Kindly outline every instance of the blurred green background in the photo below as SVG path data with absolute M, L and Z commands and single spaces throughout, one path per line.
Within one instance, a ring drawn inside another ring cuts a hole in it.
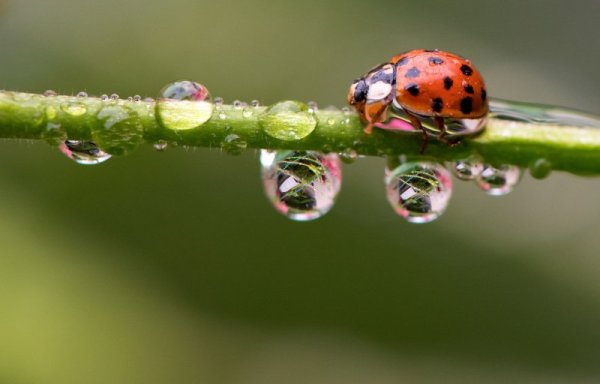
M 444 217 L 428 225 L 410 225 L 395 215 L 386 200 L 382 181 L 384 159 L 366 158 L 344 168 L 344 185 L 335 208 L 318 222 L 294 223 L 277 214 L 263 195 L 256 151 L 235 158 L 216 150 L 171 148 L 160 154 L 147 145 L 130 154 L 91 168 L 77 165 L 46 144 L 24 141 L 0 142 L 0 383 L 390 383 L 597 382 L 600 378 L 600 180 L 557 174 L 541 182 L 526 175 L 512 195 L 490 198 L 469 183 L 455 182 L 454 197 Z M 400 51 L 422 47 L 450 50 L 468 57 L 484 72 L 491 96 L 562 105 L 599 113 L 600 4 L 597 0 L 463 1 L 232 1 L 0 0 L 0 88 L 33 92 L 77 93 L 155 96 L 162 86 L 173 79 L 192 79 L 206 84 L 215 96 L 267 103 L 290 98 L 343 107 L 348 84 L 357 76 Z

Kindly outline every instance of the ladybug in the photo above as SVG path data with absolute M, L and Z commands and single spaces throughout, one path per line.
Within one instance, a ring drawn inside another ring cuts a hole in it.
M 424 140 L 421 152 L 425 150 L 428 140 L 428 136 L 420 121 L 421 118 L 433 118 L 440 131 L 438 138 L 446 143 L 444 118 L 469 119 L 483 118 L 488 112 L 487 92 L 482 76 L 469 60 L 445 51 L 420 49 L 406 52 L 392 57 L 389 62 L 380 65 L 372 69 L 362 77 L 355 80 L 351 86 L 347 98 L 350 105 L 354 106 L 362 120 L 367 123 L 365 133 L 370 135 L 375 124 L 387 121 L 388 106 L 402 111 L 406 114 L 414 128 L 422 131 Z

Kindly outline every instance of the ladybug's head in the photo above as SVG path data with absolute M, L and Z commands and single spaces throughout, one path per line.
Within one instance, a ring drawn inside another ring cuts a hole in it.
M 350 88 L 347 99 L 349 104 L 354 106 L 359 112 L 364 110 L 365 104 L 379 103 L 384 102 L 387 106 L 391 101 L 393 97 L 392 90 L 395 82 L 394 71 L 394 66 L 388 62 L 372 69 L 364 76 L 354 81 Z

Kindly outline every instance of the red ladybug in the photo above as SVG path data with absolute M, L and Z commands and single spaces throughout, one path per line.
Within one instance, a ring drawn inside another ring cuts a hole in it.
M 440 131 L 439 138 L 445 142 L 445 118 L 468 119 L 484 118 L 488 111 L 487 94 L 483 78 L 469 60 L 448 52 L 436 50 L 425 50 L 421 49 L 407 52 L 394 56 L 390 61 L 374 68 L 362 77 L 354 81 L 349 90 L 348 102 L 356 108 L 362 120 L 367 123 L 364 133 L 371 134 L 374 124 L 386 121 L 388 108 L 393 102 L 393 107 L 404 111 L 410 120 L 414 128 L 422 131 L 424 136 L 423 151 L 427 143 L 428 137 L 420 121 L 421 117 L 434 118 Z

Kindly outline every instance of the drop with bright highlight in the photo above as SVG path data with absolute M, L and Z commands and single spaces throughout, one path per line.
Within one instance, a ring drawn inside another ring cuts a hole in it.
M 497 168 L 487 164 L 475 181 L 478 186 L 489 195 L 496 196 L 506 195 L 511 192 L 520 180 L 522 172 L 517 166 L 511 165 L 503 165 Z
M 214 108 L 210 95 L 206 87 L 201 84 L 190 81 L 178 81 L 169 84 L 161 90 L 156 106 L 156 110 L 160 121 L 164 127 L 173 130 L 187 130 L 199 127 L 211 118 Z
M 400 165 L 392 170 L 386 169 L 385 183 L 388 201 L 398 214 L 409 222 L 414 223 L 428 223 L 440 217 L 446 209 L 452 194 L 452 179 L 448 170 L 438 163 L 423 161 L 417 162 L 408 162 Z
M 86 165 L 92 165 L 101 163 L 109 159 L 111 155 L 101 150 L 94 142 L 86 141 L 66 140 L 58 147 L 65 155 L 79 164 Z
M 266 134 L 274 138 L 285 141 L 293 141 L 303 139 L 313 132 L 317 124 L 316 116 L 309 112 L 309 108 L 306 104 L 296 101 L 281 101 L 269 107 L 266 112 L 259 117 L 259 123 Z
M 281 151 L 277 152 L 262 150 L 260 158 L 262 169 L 262 177 L 265 191 L 267 196 L 277 211 L 296 221 L 307 221 L 316 219 L 327 213 L 333 206 L 341 187 L 342 178 L 340 158 L 335 154 L 325 154 L 314 151 Z

